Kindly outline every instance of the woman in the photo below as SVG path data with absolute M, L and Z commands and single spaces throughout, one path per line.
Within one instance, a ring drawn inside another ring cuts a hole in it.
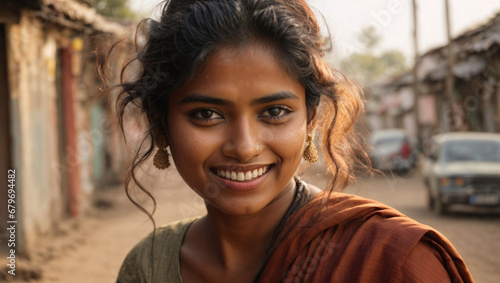
M 472 282 L 471 278 L 461 258 L 445 238 L 427 226 L 422 225 L 379 203 L 338 192 L 353 178 L 353 169 L 356 165 L 354 152 L 361 150 L 352 129 L 362 107 L 361 94 L 348 80 L 331 71 L 322 59 L 325 40 L 321 37 L 316 19 L 304 0 L 171 0 L 165 4 L 160 21 L 151 20 L 145 46 L 136 58 L 143 70 L 136 80 L 122 83 L 118 106 L 120 122 L 130 102 L 139 107 L 149 122 L 147 149 L 138 151 L 129 175 L 143 191 L 148 192 L 135 178 L 134 169 L 152 156 L 154 165 L 160 170 L 170 165 L 169 148 L 178 171 L 185 181 L 206 203 L 207 215 L 162 226 L 134 247 L 123 263 L 117 282 L 434 282 Z M 316 162 L 318 157 L 313 141 L 315 130 L 321 132 L 322 146 L 332 179 L 330 187 L 324 192 L 299 180 L 296 173 L 301 161 Z

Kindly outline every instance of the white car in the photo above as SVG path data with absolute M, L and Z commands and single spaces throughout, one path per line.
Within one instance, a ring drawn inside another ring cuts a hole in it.
M 448 133 L 437 136 L 433 140 L 430 152 L 424 159 L 422 163 L 422 175 L 428 191 L 428 199 L 430 208 L 440 214 L 446 213 L 452 207 L 468 211 L 486 211 L 495 212 L 500 211 L 500 134 L 464 132 L 462 133 Z

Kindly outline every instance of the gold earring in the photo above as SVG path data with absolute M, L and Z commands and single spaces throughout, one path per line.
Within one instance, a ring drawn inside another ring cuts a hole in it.
M 170 164 L 169 158 L 169 154 L 166 147 L 162 148 L 158 148 L 158 149 L 154 156 L 153 163 L 153 164 L 157 169 L 162 170 L 169 168 Z
M 311 163 L 313 163 L 317 162 L 319 157 L 317 151 L 317 150 L 313 142 L 313 136 L 310 134 L 308 134 L 307 139 L 308 144 L 303 154 L 303 158 L 307 161 Z

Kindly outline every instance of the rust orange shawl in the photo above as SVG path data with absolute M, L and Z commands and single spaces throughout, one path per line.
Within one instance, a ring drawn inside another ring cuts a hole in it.
M 288 221 L 281 235 L 282 242 L 273 253 L 260 278 L 260 282 L 424 282 L 473 282 L 471 275 L 457 251 L 445 237 L 430 227 L 419 223 L 407 217 L 396 210 L 378 202 L 343 193 L 332 193 L 330 197 L 325 193 L 321 193 L 294 214 Z

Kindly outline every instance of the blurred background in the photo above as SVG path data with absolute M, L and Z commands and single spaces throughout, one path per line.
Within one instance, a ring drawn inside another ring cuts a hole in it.
M 323 34 L 333 41 L 326 55 L 328 62 L 360 85 L 366 94 L 365 113 L 358 126 L 368 130 L 359 137 L 364 141 L 374 167 L 384 173 L 372 177 L 361 175 L 358 181 L 347 188 L 348 192 L 379 200 L 398 209 L 416 220 L 434 227 L 450 239 L 464 258 L 477 282 L 498 282 L 500 278 L 500 64 L 500 1 L 434 0 L 348 0 L 308 0 L 320 20 Z M 125 125 L 128 143 L 124 143 L 121 132 L 117 127 L 113 102 L 114 92 L 105 97 L 100 95 L 103 84 L 97 69 L 98 64 L 105 62 L 105 49 L 124 38 L 108 64 L 107 78 L 116 84 L 122 64 L 133 55 L 135 26 L 144 17 L 158 17 L 159 0 L 0 0 L 0 172 L 6 176 L 9 169 L 15 169 L 16 211 L 16 277 L 9 275 L 6 264 L 0 266 L 0 280 L 46 282 L 114 282 L 122 261 L 134 244 L 153 229 L 150 220 L 130 203 L 123 190 L 123 180 L 135 143 L 141 135 L 141 120 L 127 119 Z M 149 163 L 139 170 L 141 179 L 157 200 L 155 219 L 158 225 L 178 219 L 205 214 L 203 201 L 190 191 L 172 168 L 164 172 L 149 170 Z M 0 188 L 0 251 L 5 262 L 8 255 L 7 186 Z M 303 176 L 320 187 L 328 183 L 319 163 L 304 169 Z M 153 208 L 151 199 L 137 191 L 132 195 L 150 212 Z

